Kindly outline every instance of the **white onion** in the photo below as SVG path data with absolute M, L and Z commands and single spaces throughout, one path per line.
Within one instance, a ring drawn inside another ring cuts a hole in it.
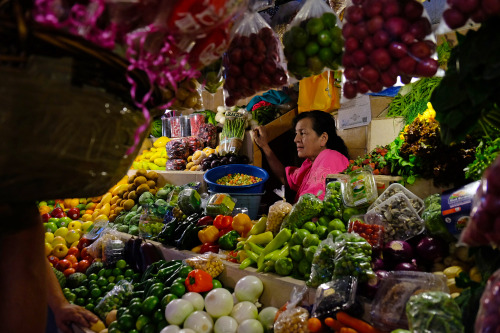
M 247 301 L 242 301 L 244 302 L 237 303 L 233 308 L 231 312 L 231 317 L 233 317 L 240 324 L 244 321 L 248 319 L 257 319 L 258 317 L 258 311 L 256 306 L 252 303 Z
M 165 318 L 169 324 L 177 325 L 181 325 L 184 321 L 194 310 L 193 304 L 186 300 L 182 299 L 175 299 L 168 303 L 165 309 Z
M 214 333 L 236 333 L 238 328 L 238 322 L 233 318 L 229 316 L 223 316 L 219 318 L 218 318 L 214 326 Z
M 176 325 L 169 325 L 161 330 L 160 333 L 178 333 L 180 331 L 180 327 Z
M 237 333 L 264 333 L 264 329 L 259 321 L 255 319 L 247 319 L 240 324 L 238 328 Z
M 230 314 L 233 308 L 233 298 L 231 294 L 227 289 L 221 288 L 217 288 L 210 291 L 205 298 L 205 309 L 209 315 L 214 318 L 218 318 L 222 316 L 226 316 Z
M 195 310 L 200 311 L 202 311 L 204 309 L 205 305 L 204 301 L 203 296 L 198 293 L 194 292 L 188 292 L 182 296 L 182 299 L 184 299 L 192 303 Z
M 197 333 L 193 330 L 188 328 L 183 329 L 185 328 L 181 329 L 178 333 Z
M 274 320 L 278 309 L 274 307 L 266 307 L 260 311 L 258 318 L 265 330 L 267 331 L 272 329 L 274 325 Z
M 213 326 L 213 321 L 211 317 L 207 313 L 203 311 L 194 311 L 185 321 L 183 327 L 191 329 L 198 333 L 208 333 L 212 332 Z
M 257 277 L 252 275 L 249 275 L 242 278 L 236 283 L 234 291 L 236 298 L 240 301 L 248 301 L 253 303 L 257 302 L 263 291 L 263 284 L 261 280 Z

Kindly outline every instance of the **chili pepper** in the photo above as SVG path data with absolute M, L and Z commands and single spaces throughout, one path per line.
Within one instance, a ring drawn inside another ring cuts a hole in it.
M 249 242 L 245 244 L 245 248 L 247 247 L 252 251 L 259 255 L 263 252 L 264 248 L 258 245 L 251 242 Z
M 258 221 L 256 224 L 254 224 L 248 233 L 248 235 L 256 235 L 264 233 L 266 229 L 267 218 L 266 216 L 262 216 Z
M 270 231 L 269 231 L 256 235 L 252 235 L 248 237 L 247 242 L 250 242 L 259 245 L 267 244 L 271 242 L 273 239 L 273 233 Z
M 225 250 L 233 250 L 236 248 L 237 240 L 239 236 L 238 232 L 237 232 L 233 230 L 227 233 L 221 237 L 219 238 L 219 242 L 220 248 L 221 248 Z
M 258 268 L 259 268 L 264 264 L 264 260 L 266 255 L 283 246 L 285 242 L 287 242 L 291 237 L 291 232 L 288 228 L 284 228 L 280 230 L 280 231 L 272 241 L 267 244 L 263 251 L 260 255 L 257 262 Z
M 208 252 L 218 253 L 219 251 L 219 245 L 214 243 L 208 242 L 209 243 L 205 243 L 201 246 L 200 253 L 202 254 Z
M 193 292 L 205 292 L 211 290 L 213 286 L 212 282 L 212 278 L 210 274 L 200 269 L 195 269 L 189 273 L 185 281 L 185 285 L 188 291 Z
M 227 260 L 231 262 L 237 263 L 238 261 L 239 255 L 238 251 L 232 250 L 234 251 L 230 251 L 227 256 L 228 257 Z
M 254 263 L 254 261 L 249 257 L 247 258 L 241 262 L 240 267 L 239 265 L 239 269 L 244 269 L 248 267 Z
M 247 253 L 248 259 L 249 257 L 252 261 L 257 262 L 257 261 L 259 257 L 256 253 L 249 250 L 245 250 L 246 255 Z
M 278 251 L 278 253 L 274 254 L 271 259 L 276 261 L 279 259 L 288 257 L 289 253 L 289 244 L 287 243 L 283 248 Z
M 212 225 L 207 227 L 206 227 L 198 232 L 198 237 L 202 244 L 203 243 L 214 243 L 218 240 L 219 236 L 219 229 Z
M 233 220 L 232 216 L 217 215 L 214 220 L 213 224 L 218 230 L 225 229 L 231 227 Z

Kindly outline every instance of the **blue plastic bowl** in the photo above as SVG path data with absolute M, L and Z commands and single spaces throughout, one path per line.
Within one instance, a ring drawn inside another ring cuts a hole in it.
M 206 171 L 204 175 L 204 180 L 207 184 L 209 190 L 216 193 L 264 193 L 264 186 L 269 177 L 268 173 L 263 169 L 252 165 L 242 164 L 231 164 L 217 167 Z M 262 178 L 262 181 L 255 184 L 250 185 L 236 186 L 220 185 L 216 183 L 217 180 L 229 174 L 233 174 L 235 173 L 240 173 Z

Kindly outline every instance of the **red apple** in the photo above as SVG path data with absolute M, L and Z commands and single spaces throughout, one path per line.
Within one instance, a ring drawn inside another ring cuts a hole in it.
M 47 223 L 50 218 L 53 217 L 48 213 L 44 213 L 46 214 L 42 214 L 41 217 L 42 221 L 45 223 Z
M 71 268 L 72 265 L 70 261 L 66 259 L 61 259 L 63 260 L 59 260 L 55 267 L 56 269 L 62 272 L 69 268 Z
M 77 266 L 76 271 L 80 272 L 85 273 L 87 269 L 90 265 L 90 261 L 85 259 L 80 261 L 79 261 Z
M 80 210 L 78 209 L 80 208 L 74 207 L 67 211 L 67 216 L 71 218 L 72 220 L 76 220 L 79 219 L 80 215 Z
M 47 257 L 48 261 L 55 267 L 59 261 L 59 260 L 60 259 L 55 256 L 51 255 Z

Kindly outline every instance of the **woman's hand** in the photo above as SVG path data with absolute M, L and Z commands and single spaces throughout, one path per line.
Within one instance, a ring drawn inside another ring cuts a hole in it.
M 99 319 L 91 312 L 80 306 L 72 304 L 66 302 L 56 309 L 53 309 L 57 327 L 64 333 L 69 333 L 73 332 L 71 324 L 74 323 L 82 327 L 89 327 L 95 322 Z
M 263 126 L 258 126 L 252 131 L 252 135 L 253 139 L 257 146 L 261 148 L 265 148 L 269 145 L 269 140 L 267 135 L 267 131 L 265 127 Z

